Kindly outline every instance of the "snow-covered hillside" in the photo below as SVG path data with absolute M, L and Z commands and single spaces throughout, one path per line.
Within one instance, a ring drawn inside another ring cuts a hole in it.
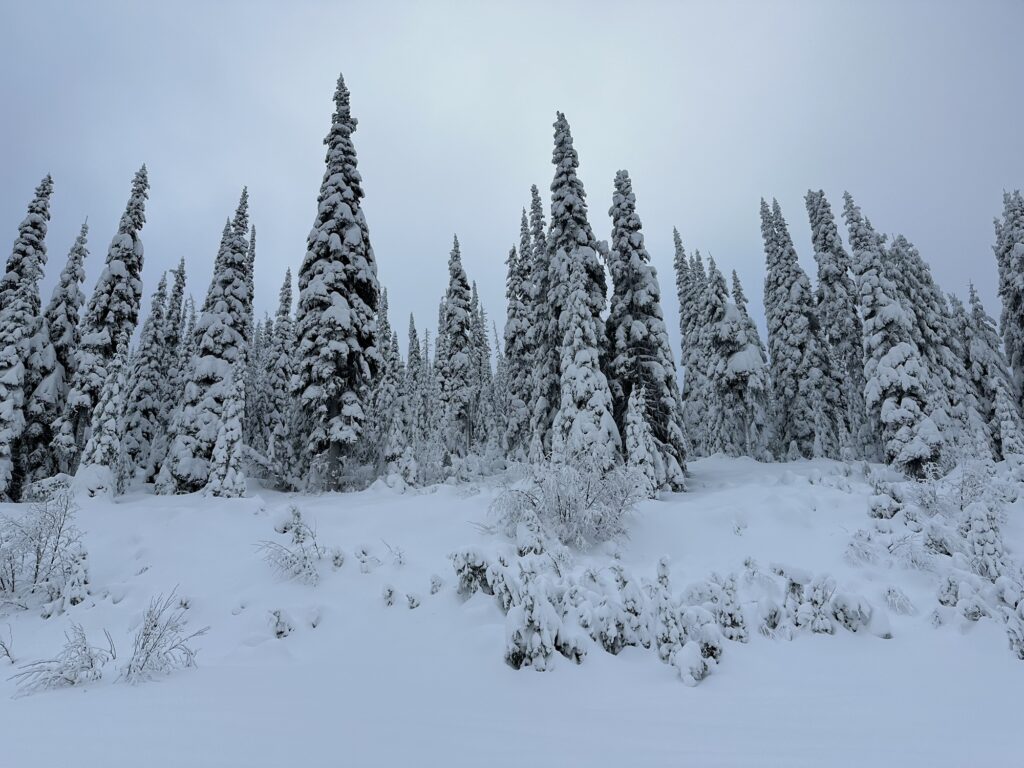
M 281 494 L 251 486 L 248 499 L 156 495 L 136 491 L 112 500 L 80 497 L 77 518 L 88 554 L 90 595 L 82 602 L 44 620 L 37 610 L 7 611 L 0 626 L 16 663 L 4 669 L 58 654 L 71 622 L 81 623 L 94 645 L 105 645 L 103 630 L 110 631 L 118 654 L 96 682 L 20 696 L 14 680 L 0 682 L 0 763 L 6 766 L 222 766 L 341 765 L 930 766 L 1009 764 L 1024 683 L 1024 666 L 1008 648 L 1006 624 L 983 589 L 976 598 L 992 615 L 969 621 L 962 606 L 940 606 L 938 595 L 946 573 L 956 572 L 957 555 L 910 565 L 914 516 L 903 510 L 890 519 L 868 517 L 876 492 L 859 466 L 821 460 L 778 464 L 714 457 L 690 462 L 690 491 L 642 503 L 628 525 L 629 540 L 582 552 L 547 553 L 567 578 L 590 571 L 606 581 L 618 566 L 627 578 L 655 585 L 659 559 L 667 555 L 674 598 L 698 594 L 714 572 L 723 584 L 733 574 L 747 641 L 721 640 L 721 657 L 698 686 L 685 685 L 677 668 L 660 660 L 657 648 L 627 647 L 613 656 L 583 632 L 581 665 L 554 653 L 545 673 L 505 664 L 506 618 L 494 596 L 459 594 L 451 552 L 515 558 L 515 544 L 493 529 L 489 506 L 501 489 L 501 479 L 401 493 L 378 483 L 365 492 L 314 496 Z M 198 665 L 133 686 L 117 680 L 144 610 L 154 596 L 176 589 L 192 629 L 210 628 L 195 641 Z M 871 617 L 851 633 L 835 617 L 832 602 L 819 611 L 835 634 L 783 623 L 771 638 L 762 629 L 769 602 L 785 613 L 787 581 L 817 585 L 868 607 Z M 289 506 L 295 505 L 325 551 L 316 585 L 285 577 L 268 566 L 260 542 L 288 543 Z M 1020 501 L 1013 501 L 1000 527 L 1007 560 L 1020 561 L 1024 540 Z M 4 505 L 3 514 L 25 515 L 28 505 Z M 894 604 L 890 587 L 905 595 L 909 605 Z

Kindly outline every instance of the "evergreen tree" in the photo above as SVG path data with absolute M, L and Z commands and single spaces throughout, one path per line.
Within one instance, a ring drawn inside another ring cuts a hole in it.
M 109 471 L 113 482 L 113 491 L 118 494 L 123 493 L 130 478 L 130 466 L 126 451 L 125 434 L 126 395 L 127 391 L 126 372 L 128 365 L 127 343 L 120 346 L 114 357 L 106 366 L 107 377 L 100 391 L 96 408 L 92 416 L 88 440 L 81 455 L 80 467 L 103 467 Z
M 0 499 L 18 499 L 24 478 L 20 467 L 20 441 L 26 426 L 26 407 L 40 379 L 41 372 L 37 371 L 30 360 L 44 334 L 48 340 L 48 331 L 43 321 L 38 283 L 41 278 L 46 261 L 45 239 L 50 215 L 49 205 L 53 187 L 51 176 L 46 175 L 37 187 L 26 217 L 21 223 L 4 275 L 0 279 Z
M 272 328 L 272 336 L 266 357 L 267 405 L 269 436 L 267 455 L 272 475 L 280 486 L 289 485 L 288 475 L 294 459 L 290 452 L 291 426 L 294 406 L 290 390 L 290 384 L 293 372 L 293 357 L 295 346 L 295 330 L 292 315 L 292 277 L 289 268 L 279 293 L 279 304 Z
M 497 452 L 500 440 L 497 430 L 493 385 L 493 372 L 491 366 L 491 349 L 488 336 L 486 312 L 479 298 L 475 280 L 472 286 L 471 315 L 471 359 L 473 371 L 472 380 L 473 401 L 472 436 L 474 447 L 479 450 L 489 446 L 491 453 Z
M 819 337 L 827 348 L 830 359 L 831 386 L 841 395 L 846 406 L 844 414 L 837 414 L 834 419 L 848 435 L 852 444 L 844 447 L 855 456 L 864 455 L 865 428 L 863 395 L 864 391 L 862 325 L 857 306 L 857 293 L 852 277 L 850 258 L 841 242 L 831 207 L 823 192 L 809 190 L 805 198 L 812 234 L 812 241 L 818 274 L 818 286 L 816 298 L 816 315 L 820 329 Z
M 683 410 L 684 425 L 694 451 L 698 455 L 706 455 L 707 431 L 706 415 L 710 404 L 710 384 L 707 380 L 707 330 L 703 325 L 708 312 L 706 307 L 708 280 L 700 251 L 696 250 L 690 258 L 687 274 L 688 294 L 686 316 L 688 325 L 684 342 L 686 356 L 683 392 Z
M 579 164 L 568 122 L 560 111 L 554 124 L 554 147 L 552 159 L 556 171 L 551 186 L 551 209 L 546 252 L 548 271 L 546 318 L 550 348 L 547 362 L 537 361 L 538 366 L 549 366 L 543 375 L 546 384 L 538 393 L 533 421 L 535 450 L 531 449 L 531 456 L 542 456 L 549 446 L 552 455 L 559 454 L 561 459 L 571 459 L 583 445 L 575 442 L 585 436 L 573 427 L 579 416 L 580 397 L 586 391 L 600 392 L 608 386 L 598 360 L 590 361 L 589 334 L 594 332 L 595 355 L 601 346 L 602 313 L 606 302 L 607 284 L 601 257 L 606 248 L 595 237 L 588 221 L 585 189 L 577 174 Z M 592 438 L 604 442 L 603 402 L 595 402 L 581 414 L 599 426 L 602 434 L 586 436 L 584 443 Z M 577 378 L 568 370 L 577 356 L 592 370 Z M 550 369 L 557 353 L 559 390 L 557 398 L 550 385 L 553 381 Z M 600 456 L 597 463 L 606 463 L 606 457 Z M 614 443 L 616 449 L 620 441 L 616 433 Z M 561 442 L 557 452 L 554 444 L 556 440 Z M 574 339 L 569 333 L 582 335 Z
M 507 263 L 508 269 L 506 283 L 507 315 L 504 331 L 504 373 L 509 399 L 507 414 L 507 429 L 503 441 L 507 455 L 516 460 L 525 460 L 529 447 L 530 407 L 533 391 L 533 368 L 532 351 L 529 343 L 530 321 L 530 284 L 533 268 L 531 234 L 525 209 L 521 218 L 521 233 L 519 249 L 513 247 L 509 252 Z
M 631 390 L 624 419 L 624 446 L 627 466 L 633 469 L 641 485 L 638 490 L 643 496 L 652 497 L 666 484 L 667 479 L 661 451 L 658 449 L 647 419 L 647 395 L 642 385 Z
M 737 392 L 736 399 L 742 405 L 746 430 L 745 447 L 742 454 L 761 460 L 770 460 L 769 447 L 771 443 L 769 405 L 771 388 L 768 372 L 766 351 L 758 330 L 747 309 L 747 300 L 737 273 L 732 271 L 733 303 L 739 319 L 734 353 L 730 361 L 730 387 Z
M 999 277 L 999 294 L 1002 300 L 1002 312 L 1000 320 L 1000 328 L 1012 377 L 1015 398 L 1018 408 L 1024 406 L 1021 399 L 1024 394 L 1024 196 L 1018 191 L 1005 192 L 1003 197 L 1004 207 L 1002 219 L 995 219 L 996 242 L 993 248 L 996 258 Z
M 551 457 L 553 461 L 577 466 L 592 467 L 600 471 L 610 470 L 616 464 L 621 441 L 612 413 L 612 401 L 606 378 L 600 367 L 600 339 L 598 323 L 593 314 L 590 278 L 585 261 L 577 250 L 573 248 L 576 257 L 560 258 L 559 262 L 567 272 L 558 278 L 568 289 L 564 296 L 564 310 L 559 315 L 563 341 L 560 374 L 561 403 L 554 420 Z
M 60 464 L 66 471 L 73 472 L 78 463 L 80 453 L 88 439 L 92 416 L 102 387 L 108 376 L 107 367 L 120 347 L 129 343 L 138 321 L 142 292 L 143 245 L 139 234 L 145 222 L 145 205 L 148 195 L 149 184 L 146 168 L 144 164 L 134 177 L 130 197 L 106 256 L 106 263 L 88 303 L 81 325 L 81 338 L 63 414 L 54 425 L 55 440 L 54 447 Z
M 237 363 L 222 384 L 227 390 L 223 400 L 223 413 L 219 421 L 217 435 L 212 451 L 208 481 L 203 488 L 205 494 L 216 497 L 240 498 L 244 496 L 246 491 L 245 473 L 242 465 L 243 453 L 242 424 L 245 401 L 245 390 L 242 372 Z
M 538 463 L 550 454 L 551 440 L 551 423 L 560 398 L 559 385 L 560 347 L 556 324 L 551 322 L 551 267 L 543 208 L 538 188 L 532 184 L 530 219 L 532 257 L 528 312 L 527 346 L 529 350 L 532 369 L 532 397 L 526 404 L 531 408 L 528 459 Z
M 845 193 L 844 219 L 847 225 L 863 320 L 865 345 L 865 404 L 867 416 L 882 446 L 885 460 L 910 474 L 919 476 L 941 456 L 942 439 L 934 423 L 926 414 L 927 370 L 913 338 L 913 321 L 900 303 L 899 292 L 888 266 L 881 239 L 861 213 L 849 193 Z
M 376 317 L 379 295 L 376 264 L 361 203 L 364 194 L 351 135 L 358 125 L 350 110 L 350 95 L 340 75 L 335 96 L 335 109 L 331 130 L 324 142 L 328 148 L 325 172 L 318 201 L 318 210 L 298 279 L 299 293 L 296 327 L 298 349 L 296 362 L 294 395 L 299 399 L 302 467 L 301 475 L 309 477 L 309 486 L 336 490 L 344 484 L 345 459 L 353 453 L 362 435 L 370 397 L 382 363 L 377 338 Z
M 79 325 L 82 308 L 85 303 L 85 297 L 81 287 L 85 279 L 84 262 L 88 255 L 87 245 L 88 223 L 84 222 L 67 258 L 44 315 L 56 358 L 56 378 L 57 400 L 54 404 L 56 413 L 49 423 L 62 411 L 70 380 L 74 372 L 75 358 L 80 341 L 80 330 Z
M 813 315 L 813 298 L 808 280 L 800 265 L 779 206 L 775 201 L 771 210 L 762 198 L 761 205 L 762 232 L 766 256 L 766 270 L 764 300 L 768 331 L 768 348 L 773 394 L 776 452 L 780 455 L 811 457 L 815 452 L 815 438 L 821 427 L 822 400 L 827 394 L 820 358 L 817 353 L 812 325 Z
M 124 438 L 126 459 L 133 470 L 142 470 L 144 477 L 151 476 L 153 469 L 149 463 L 152 444 L 165 425 L 162 421 L 167 396 L 166 385 L 168 374 L 163 344 L 166 324 L 167 284 L 165 274 L 160 280 L 152 299 L 150 312 L 143 325 L 138 345 L 129 367 L 128 388 L 125 394 L 128 407 L 125 414 Z
M 198 346 L 191 362 L 181 408 L 175 413 L 168 452 L 156 488 L 163 493 L 190 493 L 201 489 L 209 480 L 214 446 L 220 431 L 226 398 L 233 397 L 234 388 L 245 385 L 240 366 L 244 365 L 245 341 L 248 319 L 246 302 L 248 262 L 248 196 L 244 191 L 233 220 L 226 222 L 210 288 L 195 330 Z M 241 382 L 233 381 L 236 372 Z
M 167 300 L 161 348 L 162 367 L 165 377 L 156 421 L 157 427 L 149 451 L 149 458 L 145 468 L 145 477 L 147 481 L 154 479 L 166 456 L 169 445 L 169 429 L 176 409 L 180 407 L 183 397 L 186 377 L 190 366 L 192 350 L 191 341 L 195 323 L 194 305 L 190 296 L 185 298 L 186 276 L 184 258 L 172 273 L 174 280 Z M 189 323 L 186 328 L 186 315 Z
M 449 284 L 443 306 L 442 324 L 439 330 L 439 339 L 444 339 L 443 349 L 439 341 L 436 362 L 440 387 L 440 406 L 442 413 L 442 428 L 447 450 L 456 456 L 464 456 L 469 452 L 472 435 L 472 409 L 474 374 L 474 361 L 472 357 L 472 294 L 463 266 L 457 237 L 455 237 L 449 259 Z
M 616 174 L 612 206 L 609 211 L 613 227 L 610 264 L 614 288 L 606 330 L 609 354 L 608 375 L 616 419 L 625 435 L 625 413 L 632 390 L 641 387 L 649 399 L 645 406 L 645 412 L 661 458 L 664 480 L 674 491 L 683 489 L 686 451 L 682 411 L 682 400 L 674 361 L 662 311 L 657 275 L 645 246 L 631 181 L 626 170 Z
M 426 397 L 425 383 L 427 376 L 426 366 L 428 362 L 425 351 L 421 346 L 413 315 L 410 312 L 409 323 L 405 390 L 409 398 L 410 439 L 415 440 L 424 430 L 428 420 L 427 415 L 430 409 Z
M 966 368 L 987 434 L 991 442 L 993 456 L 999 460 L 1008 453 L 1019 453 L 1020 442 L 1024 434 L 1022 430 L 1020 415 L 1014 403 L 1012 384 L 1009 371 L 1001 350 L 1000 340 L 993 320 L 987 314 L 975 288 L 972 283 L 969 288 L 970 316 L 966 330 Z M 1009 442 L 1009 450 L 1003 445 Z M 1008 439 L 1004 440 L 1004 431 Z

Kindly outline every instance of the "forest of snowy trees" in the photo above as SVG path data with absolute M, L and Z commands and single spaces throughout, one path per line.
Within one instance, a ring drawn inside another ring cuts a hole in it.
M 293 301 L 293 277 L 286 272 L 274 317 L 253 316 L 256 234 L 245 189 L 217 247 L 210 286 L 201 302 L 190 297 L 184 260 L 157 285 L 143 311 L 143 232 L 149 183 L 145 165 L 138 172 L 98 281 L 87 299 L 83 291 L 90 227 L 81 225 L 48 303 L 41 297 L 53 181 L 47 175 L 35 190 L 0 283 L 0 497 L 26 499 L 35 485 L 63 472 L 94 492 L 120 493 L 135 483 L 152 483 L 160 494 L 244 495 L 247 477 L 284 490 L 361 489 L 381 477 L 391 484 L 423 485 L 491 473 L 511 463 L 562 466 L 602 474 L 627 466 L 646 495 L 686 489 L 686 458 L 720 453 L 769 461 L 816 457 L 884 462 L 914 478 L 943 472 L 964 456 L 997 459 L 1024 452 L 1024 195 L 1005 192 L 994 245 L 1003 308 L 997 325 L 969 285 L 965 302 L 938 286 L 923 256 L 905 236 L 879 234 L 848 193 L 841 203 L 846 245 L 832 207 L 821 190 L 806 193 L 817 279 L 804 272 L 779 203 L 761 200 L 766 339 L 751 316 L 741 278 L 675 237 L 674 264 L 682 349 L 673 350 L 630 176 L 621 170 L 610 183 L 610 244 L 595 236 L 568 120 L 559 112 L 554 123 L 553 179 L 547 207 L 535 185 L 520 215 L 520 238 L 508 251 L 504 333 L 486 313 L 454 237 L 435 330 L 410 315 L 405 343 L 381 285 L 362 202 L 349 91 L 339 77 L 322 183 Z

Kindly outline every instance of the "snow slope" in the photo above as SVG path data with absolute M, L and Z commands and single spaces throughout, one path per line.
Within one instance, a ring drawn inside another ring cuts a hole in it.
M 464 546 L 494 547 L 496 537 L 480 529 L 498 482 L 402 494 L 380 485 L 358 494 L 297 497 L 253 488 L 251 498 L 236 500 L 132 494 L 115 500 L 82 500 L 78 520 L 89 552 L 92 599 L 48 620 L 26 611 L 0 619 L 0 634 L 11 634 L 18 663 L 56 654 L 70 620 L 80 622 L 98 643 L 108 628 L 121 654 L 100 682 L 16 698 L 14 682 L 0 680 L 0 766 L 164 766 L 391 765 L 788 766 L 957 766 L 1016 763 L 1024 665 L 1009 652 L 1002 623 L 992 619 L 933 627 L 928 616 L 937 603 L 935 576 L 890 565 L 853 566 L 842 555 L 853 531 L 867 526 L 868 485 L 856 470 L 847 478 L 841 465 L 824 461 L 774 465 L 716 457 L 691 463 L 691 491 L 640 506 L 628 542 L 585 555 L 600 567 L 616 548 L 624 566 L 650 579 L 660 556 L 670 555 L 676 589 L 716 571 L 741 573 L 747 556 L 828 574 L 884 611 L 884 588 L 897 584 L 919 608 L 915 616 L 890 615 L 892 640 L 866 633 L 800 634 L 791 641 L 767 639 L 752 629 L 750 643 L 727 642 L 721 662 L 698 687 L 687 687 L 653 651 L 630 647 L 614 657 L 594 646 L 580 667 L 558 656 L 552 672 L 515 671 L 504 664 L 505 618 L 492 598 L 478 594 L 463 602 L 447 554 Z M 150 597 L 178 586 L 194 627 L 209 625 L 195 668 L 137 687 L 115 682 L 117 666 L 130 651 L 130 638 Z M 338 570 L 325 561 L 318 586 L 283 580 L 262 561 L 257 542 L 284 539 L 276 530 L 293 502 L 326 545 L 341 547 L 346 560 Z M 1004 543 L 1019 561 L 1024 546 L 1019 501 L 1003 529 Z M 271 611 L 281 610 L 295 629 L 279 640 L 271 629 Z M 354 554 L 363 546 L 381 561 L 364 572 Z M 386 608 L 381 593 L 387 584 L 397 591 L 396 605 Z M 410 611 L 404 594 L 417 593 L 422 605 Z M 440 593 L 429 594 L 434 574 L 445 580 Z M 384 543 L 405 552 L 399 566 Z

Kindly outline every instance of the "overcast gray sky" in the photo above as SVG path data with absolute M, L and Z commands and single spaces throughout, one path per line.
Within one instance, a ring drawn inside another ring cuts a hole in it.
M 23 2 L 0 3 L 0 105 L 0 236 L 12 243 L 35 184 L 46 171 L 55 176 L 46 295 L 84 216 L 92 227 L 87 293 L 93 286 L 138 165 L 147 162 L 152 186 L 144 239 L 146 304 L 161 272 L 186 257 L 192 293 L 202 299 L 224 219 L 232 212 L 243 184 L 249 185 L 257 237 L 257 312 L 272 311 L 286 265 L 298 270 L 314 215 L 336 75 L 344 72 L 359 125 L 355 140 L 366 193 L 365 208 L 382 282 L 390 289 L 392 321 L 403 335 L 410 310 L 422 326 L 434 326 L 452 232 L 459 233 L 465 265 L 500 328 L 504 317 L 504 258 L 518 236 L 519 216 L 533 182 L 548 193 L 554 112 L 562 109 L 571 123 L 595 232 L 607 239 L 613 176 L 620 167 L 631 171 L 649 249 L 658 268 L 671 332 L 677 334 L 670 230 L 678 225 L 686 245 L 712 254 L 724 269 L 737 268 L 759 315 L 763 270 L 758 210 L 760 196 L 779 198 L 806 270 L 814 273 L 803 196 L 808 187 L 824 188 L 837 211 L 848 188 L 879 230 L 905 233 L 920 249 L 945 289 L 965 293 L 968 279 L 978 284 L 991 315 L 997 315 L 992 222 L 1004 189 L 1024 186 L 1024 70 L 1020 47 L 1024 2 L 559 2 L 290 2 Z

